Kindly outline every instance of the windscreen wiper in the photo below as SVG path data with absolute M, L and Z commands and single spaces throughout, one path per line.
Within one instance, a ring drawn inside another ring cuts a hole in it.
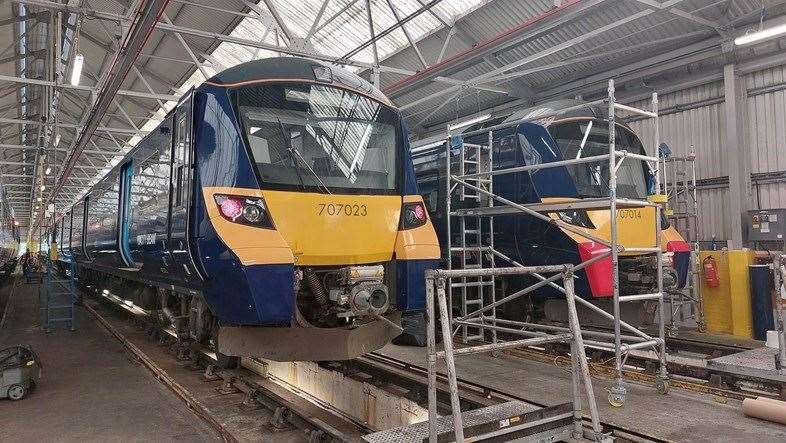
M 311 173 L 328 195 L 332 193 L 320 177 L 311 167 L 308 163 L 299 152 L 294 147 L 287 143 L 287 149 L 293 161 L 296 172 L 300 180 L 302 186 L 305 187 L 302 177 L 297 167 L 295 157 L 296 156 Z M 287 139 L 283 125 L 278 117 L 277 119 L 282 136 L 282 137 L 286 143 Z
M 292 163 L 301 185 L 301 188 L 305 190 L 306 188 L 304 181 L 297 166 L 297 162 L 294 156 L 291 148 L 287 142 L 286 132 L 285 131 L 282 123 L 277 116 L 277 121 L 279 125 L 279 129 L 281 133 L 282 139 L 286 146 L 291 159 Z
M 324 189 L 327 194 L 332 194 L 330 190 L 319 176 L 311 167 L 298 151 L 294 147 L 290 146 L 287 149 L 292 153 L 294 153 L 301 161 L 311 173 L 314 177 Z

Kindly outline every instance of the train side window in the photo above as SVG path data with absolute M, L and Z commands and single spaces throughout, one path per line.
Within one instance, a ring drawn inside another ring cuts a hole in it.
M 518 141 L 523 157 L 524 161 L 526 165 L 534 165 L 542 163 L 542 156 L 533 145 L 532 145 L 524 134 L 518 134 Z
M 175 206 L 182 206 L 183 177 L 183 172 L 184 166 L 180 164 L 177 168 L 176 177 L 177 189 L 175 201 Z
M 188 133 L 187 124 L 187 115 L 183 114 L 178 116 L 175 139 L 173 165 L 175 170 L 174 197 L 174 206 L 178 207 L 183 204 L 184 170 L 186 163 L 186 150 Z
M 426 206 L 428 211 L 432 214 L 436 213 L 437 209 L 438 197 L 439 192 L 436 189 L 424 195 L 424 202 Z

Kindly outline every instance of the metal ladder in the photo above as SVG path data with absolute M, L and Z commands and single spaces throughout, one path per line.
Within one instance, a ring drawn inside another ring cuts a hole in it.
M 56 271 L 54 265 L 50 259 L 46 259 L 45 264 L 46 269 L 44 274 L 43 283 L 39 290 L 39 296 L 42 301 L 42 310 L 43 318 L 42 325 L 46 333 L 50 333 L 56 323 L 68 323 L 69 330 L 75 331 L 75 310 L 74 306 L 77 300 L 77 296 L 75 280 L 76 274 L 76 267 L 73 260 L 68 262 L 69 270 L 68 274 L 65 278 L 61 278 L 56 275 Z
M 677 157 L 663 158 L 662 163 L 666 177 L 671 177 L 671 187 L 667 179 L 663 181 L 663 191 L 668 197 L 665 213 L 670 222 L 691 246 L 691 250 L 688 277 L 684 290 L 679 293 L 675 300 L 674 294 L 670 294 L 671 316 L 669 329 L 672 335 L 676 334 L 677 328 L 675 321 L 677 317 L 682 321 L 692 318 L 696 321 L 699 330 L 703 331 L 706 327 L 703 315 L 702 299 L 698 282 L 699 268 L 698 262 L 699 246 L 698 237 L 699 215 L 697 193 L 694 148 L 691 144 L 689 154 L 684 157 Z M 693 312 L 686 317 L 682 306 L 693 302 Z
M 496 268 L 493 239 L 493 218 L 476 215 L 459 215 L 459 246 L 451 248 L 451 252 L 456 253 L 460 256 L 460 269 Z M 491 173 L 493 158 L 492 146 L 493 136 L 490 132 L 487 144 L 470 144 L 459 141 L 458 174 L 463 177 L 469 174 L 465 179 L 467 183 L 493 193 L 493 182 Z M 451 291 L 457 290 L 460 300 L 458 312 L 453 313 L 463 316 L 482 308 L 486 303 L 494 303 L 496 299 L 496 278 L 492 275 L 481 275 L 470 277 L 465 277 L 450 283 Z M 494 201 L 478 191 L 459 185 L 457 196 L 462 208 L 473 207 L 492 207 Z M 463 343 L 485 339 L 482 327 L 460 326 L 460 336 Z M 495 324 L 496 307 L 482 318 Z M 491 340 L 496 343 L 496 331 L 493 330 Z

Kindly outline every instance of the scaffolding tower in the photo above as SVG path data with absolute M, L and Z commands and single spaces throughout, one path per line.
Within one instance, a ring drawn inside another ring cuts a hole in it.
M 426 272 L 428 395 L 428 442 L 449 441 L 462 442 L 466 439 L 474 441 L 490 438 L 501 440 L 529 441 L 536 442 L 575 439 L 610 442 L 611 438 L 602 432 L 576 308 L 576 298 L 573 288 L 573 265 L 568 265 L 529 267 L 505 267 L 457 270 L 430 270 Z M 458 391 L 458 381 L 455 364 L 455 356 L 499 351 L 516 347 L 538 346 L 564 341 L 570 344 L 572 387 L 572 402 L 531 411 L 531 406 L 519 401 L 512 401 L 462 413 Z M 551 274 L 549 281 L 563 281 L 568 308 L 568 327 L 565 332 L 551 333 L 538 325 L 526 330 L 488 324 L 486 319 L 497 307 L 522 295 L 512 295 L 480 307 L 456 319 L 449 315 L 445 283 L 455 279 L 537 274 Z M 524 338 L 465 347 L 454 349 L 452 342 L 452 330 L 466 326 L 497 331 Z M 438 358 L 444 360 L 449 388 L 452 420 L 437 416 L 437 362 Z M 582 396 L 586 399 L 590 420 L 590 429 L 584 429 Z M 439 325 L 445 349 L 438 350 L 436 344 L 436 329 Z M 421 424 L 411 426 L 421 442 L 425 429 Z M 439 324 L 435 321 L 438 313 Z
M 670 315 L 668 329 L 669 335 L 674 336 L 678 334 L 678 320 L 683 323 L 692 320 L 696 322 L 696 326 L 699 332 L 706 332 L 706 324 L 703 314 L 703 300 L 700 290 L 699 252 L 700 248 L 698 230 L 700 219 L 700 214 L 697 196 L 695 161 L 696 155 L 692 144 L 687 156 L 668 156 L 661 152 L 660 161 L 664 176 L 661 189 L 661 193 L 667 197 L 663 210 L 670 223 L 684 238 L 689 244 L 691 249 L 688 267 L 688 274 L 684 287 L 668 291 L 668 302 L 670 309 Z
M 571 272 L 580 270 L 601 260 L 610 258 L 612 263 L 613 309 L 611 313 L 579 297 L 574 297 L 576 302 L 613 323 L 614 332 L 581 331 L 586 336 L 598 339 L 584 341 L 588 346 L 614 352 L 615 380 L 609 391 L 608 401 L 615 406 L 622 406 L 627 395 L 623 381 L 623 369 L 628 353 L 634 350 L 652 348 L 658 356 L 660 366 L 656 381 L 656 389 L 662 393 L 668 392 L 668 376 L 666 364 L 663 270 L 664 257 L 661 246 L 661 198 L 642 200 L 617 197 L 617 173 L 623 162 L 629 159 L 646 161 L 655 174 L 655 190 L 660 189 L 661 173 L 658 157 L 617 150 L 615 139 L 616 114 L 618 110 L 647 117 L 653 122 L 655 137 L 655 153 L 658 146 L 658 94 L 652 93 L 652 109 L 648 111 L 616 103 L 613 78 L 608 84 L 608 96 L 600 100 L 564 108 L 551 113 L 463 133 L 462 137 L 488 135 L 486 145 L 466 145 L 460 140 L 458 165 L 452 165 L 451 153 L 456 147 L 450 135 L 446 143 L 446 193 L 447 290 L 448 311 L 464 342 L 483 338 L 484 331 L 499 333 L 501 323 L 509 328 L 538 329 L 541 325 L 497 318 L 496 309 L 502 302 L 522 296 L 547 285 L 570 297 L 564 285 L 558 284 L 560 273 L 547 278 L 536 270 L 528 273 L 539 282 L 499 299 L 497 293 L 499 273 L 450 274 L 451 270 L 472 271 L 494 269 L 500 261 L 510 266 L 531 269 L 495 249 L 493 224 L 494 216 L 517 214 L 532 216 L 606 247 L 605 251 L 573 267 Z M 493 132 L 520 124 L 526 121 L 556 116 L 590 106 L 608 104 L 609 153 L 554 162 L 493 169 Z M 502 175 L 578 164 L 607 162 L 609 170 L 609 196 L 600 198 L 587 198 L 571 202 L 522 204 L 506 199 L 493 191 L 493 177 Z M 584 229 L 547 214 L 567 210 L 607 210 L 616 215 L 618 209 L 653 207 L 655 215 L 654 245 L 650 247 L 625 247 L 619 243 L 617 216 L 610 216 L 610 239 L 604 239 Z M 619 285 L 619 257 L 621 253 L 655 254 L 657 266 L 657 292 L 621 296 Z M 620 319 L 620 303 L 647 300 L 658 301 L 658 333 L 655 337 Z M 454 317 L 465 319 L 481 306 L 484 312 L 476 321 L 455 323 Z M 452 219 L 457 220 L 459 245 L 453 244 Z M 569 328 L 550 326 L 551 332 L 570 332 Z M 462 254 L 459 259 L 454 262 L 454 254 Z M 492 345 L 498 340 L 493 334 Z

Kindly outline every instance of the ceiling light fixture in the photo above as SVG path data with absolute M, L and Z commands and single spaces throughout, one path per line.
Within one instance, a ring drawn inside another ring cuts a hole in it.
M 786 33 L 786 24 L 775 26 L 775 27 L 764 29 L 754 32 L 735 38 L 734 43 L 738 46 L 746 45 L 773 38 Z
M 448 130 L 453 130 L 458 129 L 478 123 L 487 120 L 491 118 L 491 114 L 485 114 L 480 116 L 469 119 L 465 121 L 452 124 L 448 124 Z
M 80 81 L 84 62 L 84 58 L 82 54 L 76 54 L 73 61 L 72 71 L 71 75 L 70 82 L 72 86 L 78 86 Z

